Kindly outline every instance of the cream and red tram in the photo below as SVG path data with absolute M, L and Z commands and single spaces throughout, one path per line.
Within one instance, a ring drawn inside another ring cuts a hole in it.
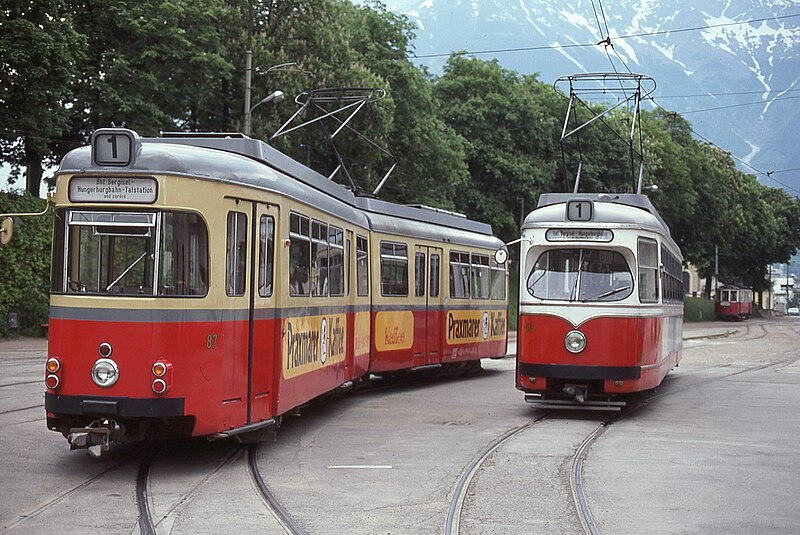
M 124 128 L 95 131 L 90 145 L 66 154 L 57 173 L 54 245 L 45 404 L 49 428 L 63 433 L 74 449 L 86 447 L 98 455 L 113 441 L 171 436 L 243 436 L 276 425 L 282 415 L 321 394 L 374 372 L 389 372 L 425 366 L 479 366 L 480 358 L 504 356 L 506 347 L 506 273 L 490 258 L 502 242 L 492 235 L 491 227 L 452 213 L 398 205 L 359 196 L 260 141 L 235 134 L 171 136 L 149 139 Z
M 546 194 L 541 196 L 537 208 L 527 216 L 522 227 L 520 297 L 516 386 L 525 393 L 526 401 L 544 406 L 618 407 L 625 404 L 620 395 L 656 388 L 682 357 L 683 296 L 681 274 L 682 256 L 667 227 L 646 196 L 637 194 Z

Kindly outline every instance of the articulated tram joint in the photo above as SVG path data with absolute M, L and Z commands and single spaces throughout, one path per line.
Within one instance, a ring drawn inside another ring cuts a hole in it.
M 71 428 L 69 432 L 68 439 L 71 450 L 80 449 L 88 449 L 89 454 L 96 458 L 109 450 L 111 441 L 120 441 L 124 435 L 124 427 L 113 420 L 101 419 L 95 421 L 83 428 Z

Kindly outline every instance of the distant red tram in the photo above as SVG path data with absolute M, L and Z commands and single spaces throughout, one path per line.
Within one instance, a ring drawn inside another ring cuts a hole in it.
M 753 291 L 750 289 L 727 285 L 719 288 L 716 294 L 715 301 L 715 315 L 717 319 L 726 320 L 743 320 L 748 319 L 752 316 L 753 296 Z
M 91 145 L 66 154 L 56 175 L 55 222 L 45 402 L 48 428 L 62 433 L 72 446 L 99 455 L 113 442 L 131 439 L 159 439 L 169 436 L 248 437 L 277 425 L 284 414 L 324 393 L 365 377 L 428 366 L 462 369 L 478 369 L 482 358 L 506 355 L 506 270 L 491 254 L 503 244 L 486 225 L 446 211 L 398 205 L 358 195 L 261 142 L 238 134 L 193 135 L 146 139 L 122 127 L 94 132 Z
M 537 208 L 527 216 L 522 227 L 516 387 L 525 393 L 525 400 L 543 407 L 580 406 L 586 408 L 618 408 L 625 404 L 623 395 L 655 388 L 681 359 L 683 314 L 682 256 L 668 229 L 646 196 L 638 194 L 574 194 L 542 194 Z

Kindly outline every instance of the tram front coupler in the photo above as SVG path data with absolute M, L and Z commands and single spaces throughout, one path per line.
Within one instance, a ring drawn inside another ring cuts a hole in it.
M 563 395 L 568 398 L 572 398 L 576 403 L 582 403 L 586 400 L 588 387 L 584 385 L 566 384 L 562 391 Z
M 84 428 L 71 428 L 69 432 L 68 439 L 71 450 L 80 449 L 87 449 L 90 455 L 96 458 L 109 450 L 111 441 L 121 441 L 124 434 L 124 428 L 114 420 L 103 419 L 96 420 Z

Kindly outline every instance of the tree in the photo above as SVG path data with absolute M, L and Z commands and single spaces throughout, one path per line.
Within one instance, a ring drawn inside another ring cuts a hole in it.
M 551 190 L 556 173 L 554 137 L 558 121 L 536 97 L 553 90 L 541 87 L 535 76 L 521 76 L 514 72 L 502 69 L 496 60 L 489 62 L 454 55 L 446 64 L 443 75 L 435 81 L 434 87 L 444 121 L 466 140 L 466 158 L 471 181 L 456 199 L 456 206 L 474 218 L 492 223 L 495 231 L 501 238 L 507 241 L 518 235 L 522 216 L 534 206 L 534 201 L 540 192 Z
M 26 190 L 36 197 L 39 193 L 44 167 L 53 164 L 57 156 L 53 151 L 53 145 L 68 129 L 71 98 L 75 89 L 75 78 L 87 49 L 86 39 L 74 29 L 72 15 L 65 0 L 7 0 L 0 12 L 0 105 L 0 155 L 11 167 L 9 182 L 13 184 L 19 179 L 22 168 L 26 168 Z

